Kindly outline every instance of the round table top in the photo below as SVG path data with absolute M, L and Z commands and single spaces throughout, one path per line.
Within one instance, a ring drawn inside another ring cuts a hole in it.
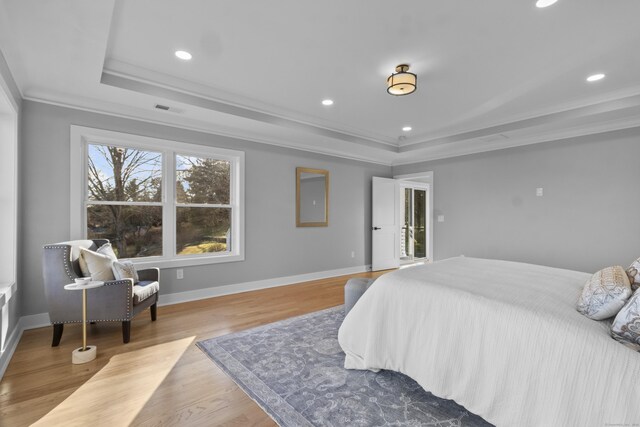
M 91 289 L 103 286 L 104 285 L 104 281 L 92 281 L 85 284 L 72 283 L 64 286 L 65 291 L 66 290 L 82 290 Z

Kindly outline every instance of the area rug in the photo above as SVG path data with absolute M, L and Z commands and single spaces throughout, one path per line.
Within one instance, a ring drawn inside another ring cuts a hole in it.
M 343 369 L 344 355 L 337 340 L 338 330 L 344 317 L 343 307 L 339 306 L 232 334 L 198 342 L 197 345 L 281 426 L 292 427 L 315 426 L 428 426 L 448 427 L 492 425 L 450 400 L 440 399 L 427 392 L 407 376 L 389 371 L 378 372 L 347 370 Z

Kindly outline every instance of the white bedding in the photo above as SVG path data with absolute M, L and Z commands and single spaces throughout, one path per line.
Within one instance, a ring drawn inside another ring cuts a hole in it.
M 613 340 L 609 334 L 609 321 L 594 321 L 576 312 L 576 300 L 590 274 L 521 263 L 459 257 L 384 274 L 372 285 L 346 317 L 339 331 L 339 342 L 346 354 L 345 369 L 393 370 L 406 374 L 436 396 L 452 399 L 497 426 L 571 426 L 640 425 L 640 354 Z

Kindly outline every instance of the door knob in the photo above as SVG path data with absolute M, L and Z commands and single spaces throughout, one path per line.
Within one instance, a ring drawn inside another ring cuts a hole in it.
M 373 227 L 373 230 L 379 230 L 382 228 L 380 227 Z

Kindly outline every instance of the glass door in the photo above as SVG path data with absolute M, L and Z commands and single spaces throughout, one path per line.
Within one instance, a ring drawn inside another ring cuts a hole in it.
M 426 200 L 427 194 L 426 190 L 420 189 L 412 189 L 413 195 L 413 230 L 412 234 L 413 240 L 413 254 L 414 258 L 423 258 L 427 257 L 427 234 L 426 220 L 427 212 L 426 210 L 427 204 Z
M 427 189 L 403 185 L 402 198 L 401 202 L 402 206 L 402 217 L 403 219 L 400 236 L 401 240 L 401 261 L 411 261 L 428 257 L 428 238 L 427 234 L 428 228 L 427 200 L 428 194 Z

